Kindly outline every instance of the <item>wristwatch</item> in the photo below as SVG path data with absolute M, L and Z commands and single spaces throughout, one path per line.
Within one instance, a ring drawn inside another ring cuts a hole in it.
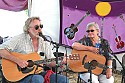
M 107 68 L 111 68 L 112 70 L 112 66 L 107 66 Z

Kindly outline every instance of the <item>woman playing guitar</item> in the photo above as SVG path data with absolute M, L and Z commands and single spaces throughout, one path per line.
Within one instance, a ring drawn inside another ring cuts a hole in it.
M 87 54 L 86 52 L 85 54 L 80 56 L 80 58 L 85 55 L 85 56 L 82 61 L 81 64 L 83 61 L 83 67 L 89 70 L 92 69 L 92 76 L 90 72 L 91 71 L 85 71 L 87 72 L 80 75 L 80 76 L 84 81 L 88 83 L 88 81 L 90 81 L 89 83 L 114 83 L 114 79 L 112 75 L 112 57 L 110 55 L 110 49 L 108 41 L 105 39 L 100 37 L 99 34 L 99 26 L 96 22 L 92 22 L 88 24 L 87 27 L 87 28 L 86 32 L 88 33 L 88 37 L 80 39 L 79 41 L 73 43 L 72 47 L 74 50 L 73 49 L 73 53 L 75 49 L 76 51 L 75 50 L 76 54 L 79 54 L 79 51 L 83 51 L 83 54 L 85 50 L 86 51 L 91 52 L 95 54 L 100 54 L 100 55 L 105 57 L 106 61 L 104 64 L 107 66 L 107 69 L 103 70 L 103 72 L 100 72 L 102 73 L 98 75 L 94 74 L 93 75 L 94 68 L 92 68 L 92 64 L 90 64 L 94 62 L 92 61 L 96 62 L 94 61 L 100 62 L 104 60 L 100 58 L 98 59 L 96 59 L 96 58 L 93 54 L 89 53 Z M 100 45 L 98 47 L 98 49 L 96 45 Z M 91 56 L 91 58 L 89 58 L 87 57 Z M 89 61 L 87 62 L 86 60 L 88 59 Z M 99 66 L 97 65 L 95 68 L 96 68 Z M 99 60 L 101 61 L 98 61 Z

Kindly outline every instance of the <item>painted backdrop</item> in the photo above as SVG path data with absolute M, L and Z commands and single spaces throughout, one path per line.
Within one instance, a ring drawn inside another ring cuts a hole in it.
M 85 35 L 87 36 L 86 30 L 86 26 L 89 22 L 93 22 L 93 21 L 98 23 L 100 27 L 101 30 L 102 28 L 102 34 L 103 38 L 107 39 L 109 41 L 111 48 L 113 51 L 114 52 L 124 52 L 125 50 L 125 46 L 121 49 L 117 49 L 117 47 L 116 47 L 118 42 L 116 40 L 115 42 L 116 34 L 113 28 L 112 28 L 114 24 L 118 36 L 119 35 L 121 37 L 121 41 L 125 42 L 125 21 L 123 20 L 125 16 L 125 1 L 117 2 L 109 2 L 110 6 L 111 6 L 111 10 L 108 15 L 104 16 L 100 16 L 97 12 L 95 8 L 99 2 L 97 2 L 93 0 L 63 0 L 62 3 L 62 23 L 60 39 L 63 44 L 69 45 L 71 46 L 73 42 L 74 42 L 80 39 Z M 78 30 L 75 35 L 75 36 L 72 40 L 68 39 L 66 35 L 64 33 L 64 29 L 68 27 L 73 23 L 75 24 L 85 15 L 87 10 L 89 10 L 91 14 L 85 18 L 83 20 L 78 26 Z M 123 19 L 120 18 L 120 15 L 124 16 L 123 17 Z M 102 23 L 102 18 L 104 18 L 103 22 Z

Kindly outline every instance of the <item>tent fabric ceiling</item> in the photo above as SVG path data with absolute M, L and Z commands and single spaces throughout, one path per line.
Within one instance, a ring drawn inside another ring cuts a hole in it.
M 92 14 L 97 16 L 97 14 L 95 9 L 96 5 L 100 2 L 98 2 L 94 0 L 64 0 L 63 3 L 63 5 L 72 9 L 76 9 L 80 10 L 85 11 L 89 10 L 91 13 Z M 118 16 L 119 14 L 123 14 L 124 13 L 125 15 L 125 1 L 123 1 L 119 0 L 121 1 L 116 0 L 118 1 L 111 0 L 113 1 L 108 3 L 111 5 L 111 10 L 109 14 L 106 16 Z M 77 9 L 76 7 L 77 5 Z
M 62 1 L 65 2 L 63 4 L 68 7 L 73 8 L 75 8 L 77 5 L 77 9 L 82 10 L 86 10 L 84 11 L 90 10 L 91 14 L 96 15 L 97 15 L 96 10 L 95 12 L 95 7 L 98 2 L 95 0 L 66 0 Z M 2 9 L 12 11 L 20 11 L 24 10 L 28 8 L 28 0 L 0 0 L 0 9 Z M 125 1 L 123 0 L 122 2 L 121 0 L 118 2 L 113 1 L 115 0 L 110 0 L 111 7 L 112 9 L 109 15 L 107 16 L 117 16 L 121 13 L 125 13 L 125 7 L 124 9 L 125 3 Z M 70 3 L 72 4 L 69 4 Z
M 14 12 L 21 11 L 27 9 L 28 1 L 29 0 L 0 0 L 0 9 L 1 9 L 12 11 L 16 11 Z

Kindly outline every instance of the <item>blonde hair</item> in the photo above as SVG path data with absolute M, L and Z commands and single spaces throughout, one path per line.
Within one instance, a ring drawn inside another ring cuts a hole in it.
M 40 22 L 40 18 L 38 17 L 32 17 L 28 18 L 25 22 L 25 24 L 23 28 L 24 33 L 28 33 L 28 29 L 31 28 L 29 26 L 31 22 L 35 20 L 39 20 Z
M 99 29 L 99 25 L 95 22 L 90 22 L 92 23 L 88 23 L 86 29 L 87 31 L 89 27 L 94 26 L 98 31 Z

